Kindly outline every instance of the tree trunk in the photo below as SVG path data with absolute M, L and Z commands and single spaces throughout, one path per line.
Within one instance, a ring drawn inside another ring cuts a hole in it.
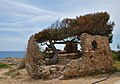
M 52 49 L 53 53 L 53 57 L 51 59 L 50 57 L 49 64 L 53 65 L 56 64 L 57 64 L 58 60 L 58 54 L 57 50 L 52 41 L 53 40 L 49 40 L 51 49 Z

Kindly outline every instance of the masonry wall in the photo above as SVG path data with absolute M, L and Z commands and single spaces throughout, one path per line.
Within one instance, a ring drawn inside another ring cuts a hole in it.
M 95 73 L 104 73 L 108 71 L 112 70 L 113 64 L 113 62 L 111 54 L 111 50 L 109 46 L 108 37 L 101 36 L 97 35 L 93 36 L 85 33 L 83 33 L 80 38 L 81 42 L 80 40 L 80 44 L 82 48 L 83 54 L 82 58 L 77 59 L 75 60 L 71 60 L 71 62 L 66 65 L 64 70 L 63 73 L 63 75 L 59 78 L 66 79 L 64 78 L 69 78 L 78 76 L 82 76 Z

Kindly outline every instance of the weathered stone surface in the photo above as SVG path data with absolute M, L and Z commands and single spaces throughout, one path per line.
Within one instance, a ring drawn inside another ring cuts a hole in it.
M 102 73 L 112 69 L 113 60 L 112 60 L 110 47 L 109 46 L 108 38 L 107 37 L 99 36 L 98 35 L 92 36 L 88 34 L 85 34 L 85 33 L 81 35 L 80 40 L 81 38 L 81 43 L 83 54 L 82 58 L 76 59 L 78 60 L 73 60 L 66 65 L 62 75 L 61 75 L 60 79 L 71 78 L 71 77 L 82 76 L 87 75 L 93 73 Z
M 81 59 L 71 60 L 72 61 L 68 63 L 65 67 L 65 68 L 63 72 L 63 75 L 62 73 L 60 79 L 64 79 L 73 77 L 78 76 L 80 76 L 79 73 L 80 75 L 79 70 L 85 67 L 83 67 L 84 62 L 83 64 L 83 59 L 79 58 Z
M 60 65 L 65 65 L 71 61 L 72 60 L 62 57 L 64 58 L 59 58 L 58 63 Z
M 88 34 L 84 34 L 86 33 L 82 34 L 80 38 L 81 40 L 82 51 L 83 51 L 85 58 L 85 66 L 86 68 L 98 71 L 104 70 L 111 69 L 113 62 L 111 54 L 111 50 L 109 46 L 108 37 L 100 36 L 98 35 L 92 36 Z
M 36 78 L 41 78 L 41 74 L 42 76 L 41 72 L 38 72 L 39 67 L 42 65 L 44 65 L 45 61 L 44 63 L 44 59 L 39 50 L 39 48 L 35 40 L 34 36 L 31 36 L 28 42 L 27 51 L 25 62 L 25 67 L 27 70 L 29 75 L 33 78 L 38 79 Z
M 42 76 L 40 76 L 44 79 L 46 79 L 50 77 L 50 66 L 45 66 L 42 71 L 41 74 L 42 72 Z

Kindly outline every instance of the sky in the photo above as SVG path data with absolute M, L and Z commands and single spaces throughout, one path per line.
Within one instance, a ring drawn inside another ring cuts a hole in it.
M 120 5 L 119 7 L 120 0 L 0 0 L 0 51 L 22 51 L 26 50 L 27 47 L 27 43 L 30 36 L 48 27 L 52 23 L 58 19 L 69 18 L 74 18 L 77 16 L 84 15 L 90 13 L 103 12 L 105 11 L 109 13 L 110 15 L 110 21 L 114 21 L 115 23 L 115 24 L 113 32 L 113 43 L 111 44 L 110 45 L 113 50 L 117 50 L 117 45 L 120 44 L 120 21 L 120 16 L 119 18 L 120 12 Z

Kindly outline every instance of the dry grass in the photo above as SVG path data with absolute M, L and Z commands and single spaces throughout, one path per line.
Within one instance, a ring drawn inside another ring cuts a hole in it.
M 9 72 L 5 72 L 4 75 L 7 76 L 12 76 L 10 77 L 14 78 L 20 74 L 19 71 L 14 72 L 8 71 Z
M 120 61 L 116 60 L 114 60 L 114 66 L 117 70 L 118 71 L 120 72 Z

